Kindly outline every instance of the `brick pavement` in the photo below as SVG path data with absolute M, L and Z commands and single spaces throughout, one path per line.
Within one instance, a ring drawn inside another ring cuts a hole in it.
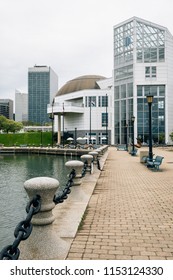
M 107 260 L 111 259 L 126 260 L 149 260 L 173 260 L 173 169 L 173 151 L 171 152 L 161 148 L 155 148 L 153 152 L 157 155 L 164 155 L 164 160 L 159 172 L 153 172 L 140 163 L 139 156 L 133 157 L 124 151 L 118 151 L 113 147 L 109 148 L 108 156 L 88 205 L 80 226 L 69 251 L 66 259 L 75 259 L 96 260 L 103 259 Z

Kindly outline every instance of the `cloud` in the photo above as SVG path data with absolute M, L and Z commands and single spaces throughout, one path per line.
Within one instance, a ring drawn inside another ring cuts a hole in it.
M 152 21 L 167 27 L 173 33 L 173 21 L 171 12 L 172 0 L 165 0 L 163 14 L 163 2 L 154 0 L 152 1 L 146 0 L 141 8 L 139 0 L 130 1 L 126 0 L 117 1 L 113 0 L 89 0 L 87 1 L 75 0 L 8 0 L 4 1 L 0 0 L 0 35 L 1 47 L 0 56 L 1 66 L 0 73 L 1 77 L 0 82 L 0 98 L 14 98 L 15 87 L 27 92 L 27 76 L 28 68 L 37 64 L 50 66 L 56 72 L 59 77 L 59 85 L 61 86 L 69 80 L 81 75 L 88 74 L 96 74 L 110 77 L 112 73 L 113 63 L 113 26 L 131 17 L 136 16 Z

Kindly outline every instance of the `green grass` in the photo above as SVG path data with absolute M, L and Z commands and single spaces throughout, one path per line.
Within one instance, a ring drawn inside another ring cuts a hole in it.
M 30 145 L 40 146 L 41 142 L 41 133 L 39 132 L 29 132 L 25 133 L 7 134 L 0 134 L 0 144 L 4 144 L 4 146 L 8 147 L 16 145 L 19 146 L 25 144 L 29 146 Z M 52 133 L 50 132 L 42 132 L 42 144 L 43 146 L 47 146 L 49 143 L 51 146 L 52 140 Z

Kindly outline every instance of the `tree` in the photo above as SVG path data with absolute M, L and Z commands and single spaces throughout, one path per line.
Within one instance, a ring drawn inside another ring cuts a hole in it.
M 0 130 L 2 130 L 6 132 L 7 133 L 12 132 L 14 133 L 22 129 L 23 125 L 22 123 L 18 122 L 16 122 L 3 116 L 0 116 Z
M 3 130 L 4 125 L 7 120 L 7 118 L 5 116 L 1 115 L 0 116 L 0 130 Z

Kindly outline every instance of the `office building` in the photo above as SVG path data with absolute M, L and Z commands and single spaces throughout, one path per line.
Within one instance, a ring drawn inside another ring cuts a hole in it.
M 9 119 L 13 120 L 13 101 L 10 99 L 0 99 L 0 115 L 2 115 Z
M 143 142 L 148 144 L 149 134 L 149 127 L 148 122 L 149 120 L 148 107 L 146 95 L 151 94 L 154 96 L 152 107 L 152 131 L 154 143 L 169 143 L 169 135 L 173 130 L 173 43 L 173 37 L 170 33 L 167 28 L 136 17 L 134 17 L 114 26 L 114 70 L 113 74 L 114 92 L 114 123 L 115 127 L 114 136 L 114 144 L 125 143 L 127 136 L 131 142 L 133 130 L 132 116 L 135 117 L 134 128 L 135 142 L 138 137 Z
M 34 123 L 41 124 L 41 125 L 51 121 L 50 120 L 49 117 L 47 113 L 47 104 L 51 103 L 53 99 L 55 94 L 57 93 L 58 85 L 58 77 L 54 71 L 49 67 L 45 66 L 35 66 L 28 69 L 28 120 Z
M 16 90 L 15 93 L 15 121 L 21 122 L 24 121 L 28 121 L 28 94 L 24 93 L 19 92 L 21 91 Z

